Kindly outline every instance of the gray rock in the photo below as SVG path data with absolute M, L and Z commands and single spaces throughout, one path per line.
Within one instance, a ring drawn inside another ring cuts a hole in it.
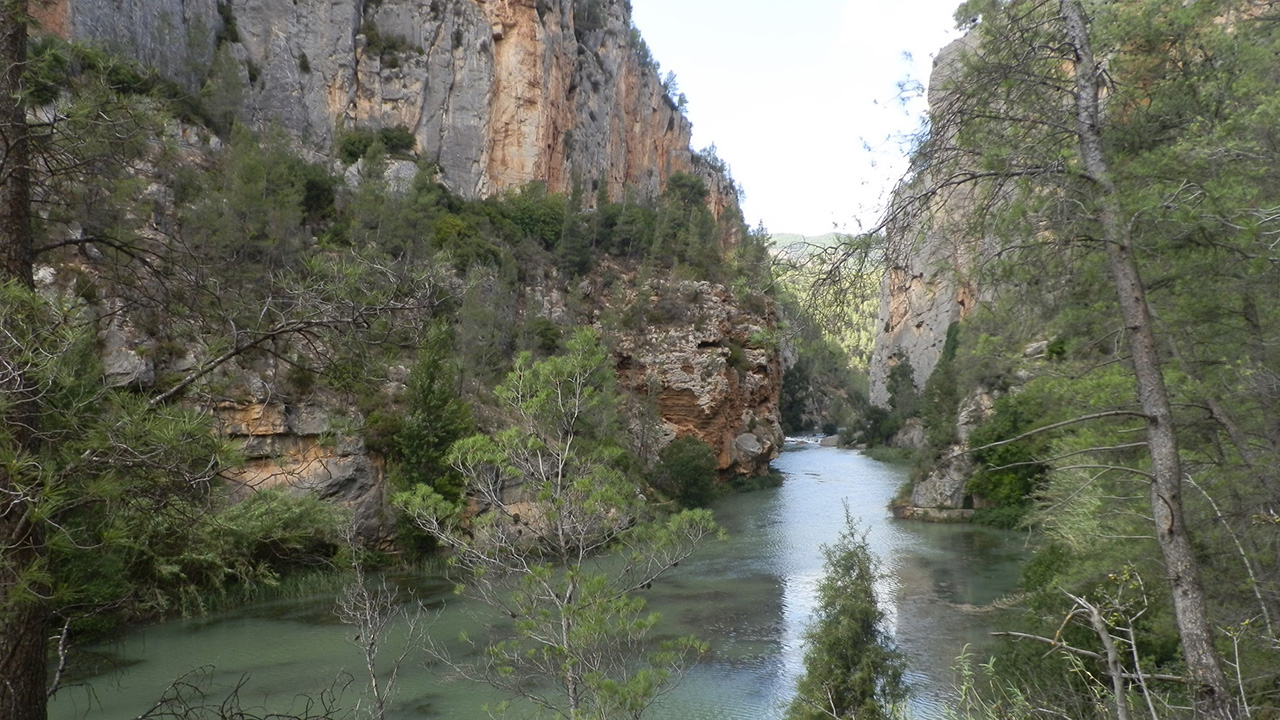
M 922 223 L 906 223 L 891 229 L 888 238 L 888 267 L 882 282 L 880 311 L 870 371 L 870 401 L 877 406 L 888 407 L 888 374 L 896 362 L 910 361 L 916 389 L 922 389 L 939 361 L 950 325 L 974 310 L 981 297 L 981 290 L 965 271 L 988 251 L 985 239 L 972 237 L 962 210 L 973 200 L 974 189 L 967 185 L 951 193 L 941 207 Z M 945 98 L 941 95 L 950 85 L 948 81 L 960 66 L 959 61 L 974 42 L 968 35 L 948 45 L 936 57 L 929 85 L 930 108 L 944 108 Z M 936 117 L 935 133 L 955 132 Z M 922 176 L 918 182 L 929 183 L 929 176 Z
M 151 387 L 155 381 L 155 369 L 153 360 L 154 340 L 131 325 L 118 315 L 111 318 L 107 326 L 99 335 L 104 373 L 107 384 L 112 387 Z
M 922 422 L 917 418 L 910 418 L 903 426 L 891 439 L 889 443 L 890 447 L 909 449 L 920 449 L 924 447 L 926 438 Z
M 289 431 L 293 434 L 299 436 L 314 436 L 324 434 L 330 430 L 330 415 L 329 410 L 322 406 L 310 404 L 303 404 L 289 407 L 286 413 L 286 423 Z
M 917 507 L 928 508 L 963 508 L 967 484 L 972 471 L 972 463 L 959 445 L 948 448 L 944 455 L 944 461 L 913 489 L 911 497 L 911 504 Z
M 757 457 L 765 451 L 765 447 L 754 433 L 742 433 L 735 440 L 735 449 L 740 456 L 747 460 L 751 460 Z
M 207 68 L 213 57 L 215 33 L 221 28 L 215 0 L 66 0 L 49 5 L 49 18 L 41 17 L 42 25 L 50 31 L 107 46 L 122 55 L 134 58 L 146 65 L 158 68 L 189 92 L 199 92 L 203 69 Z M 47 9 L 34 2 L 33 13 L 42 16 Z
M 957 435 L 962 443 L 967 443 L 969 437 L 973 431 L 990 416 L 993 406 L 994 396 L 983 388 L 977 388 L 964 398 L 958 409 L 957 416 Z

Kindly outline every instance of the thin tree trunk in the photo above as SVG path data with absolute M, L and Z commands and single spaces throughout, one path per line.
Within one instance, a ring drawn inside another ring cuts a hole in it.
M 9 720 L 43 720 L 46 716 L 46 612 L 41 599 L 28 584 L 43 554 L 43 538 L 37 521 L 33 520 L 35 500 L 8 468 L 0 467 L 0 717 Z M 30 219 L 30 160 L 29 131 L 20 97 L 22 73 L 27 53 L 27 0 L 0 0 L 0 282 L 32 287 L 33 246 Z M 0 419 L 0 440 L 20 452 L 34 452 L 37 440 L 34 424 L 33 401 L 20 360 L 12 354 L 19 349 L 10 344 L 0 344 L 0 391 L 13 401 Z M 12 308 L 0 308 L 0 321 L 4 326 L 23 321 Z
M 1181 494 L 1182 474 L 1176 433 L 1144 288 L 1120 212 L 1116 192 L 1103 151 L 1100 124 L 1100 74 L 1093 53 L 1086 16 L 1080 0 L 1062 0 L 1061 7 L 1069 40 L 1076 54 L 1075 76 L 1076 132 L 1085 171 L 1097 186 L 1101 220 L 1109 268 L 1126 328 L 1141 407 L 1147 418 L 1147 440 L 1152 463 L 1153 478 L 1150 495 L 1157 540 L 1162 551 L 1172 595 L 1174 612 L 1198 717 L 1225 720 L 1235 718 L 1235 704 L 1214 645 L 1198 569 L 1184 521 Z
M 33 246 L 30 221 L 30 134 L 19 96 L 27 49 L 26 0 L 0 0 L 0 281 L 17 281 L 32 288 Z

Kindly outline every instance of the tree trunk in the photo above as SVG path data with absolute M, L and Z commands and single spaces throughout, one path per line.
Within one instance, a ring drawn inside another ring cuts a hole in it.
M 1157 540 L 1162 551 L 1172 595 L 1174 612 L 1198 717 L 1225 720 L 1234 718 L 1236 709 L 1214 643 L 1196 563 L 1184 520 L 1181 496 L 1182 472 L 1172 412 L 1153 332 L 1149 306 L 1125 225 L 1121 222 L 1118 198 L 1103 151 L 1100 124 L 1100 88 L 1102 80 L 1093 53 L 1086 16 L 1079 0 L 1061 0 L 1068 38 L 1076 54 L 1075 75 L 1076 135 L 1086 173 L 1096 185 L 1108 264 L 1126 329 L 1141 407 L 1147 418 L 1147 439 L 1151 456 L 1153 480 L 1150 495 Z
M 28 125 L 19 96 L 27 49 L 27 0 L 0 0 L 0 282 L 16 280 L 28 287 L 32 287 L 33 246 L 30 221 L 30 166 L 31 156 Z
M 43 720 L 46 716 L 46 608 L 30 583 L 43 553 L 43 538 L 34 516 L 35 500 L 8 468 L 0 466 L 0 717 L 9 720 Z M 27 0 L 0 0 L 0 284 L 12 282 L 31 289 L 33 260 L 31 216 L 29 132 L 20 94 L 27 49 Z M 25 454 L 36 450 L 33 405 L 35 398 L 29 388 L 14 345 L 0 343 L 0 392 L 15 400 L 0 418 L 0 441 Z M 0 323 L 8 324 L 24 321 L 10 307 L 0 314 Z

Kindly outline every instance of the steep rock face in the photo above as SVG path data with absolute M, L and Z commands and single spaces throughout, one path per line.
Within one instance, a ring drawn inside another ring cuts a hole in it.
M 654 447 L 658 449 L 678 437 L 692 435 L 707 443 L 716 452 L 720 471 L 728 475 L 760 475 L 767 472 L 769 462 L 779 454 L 783 440 L 779 408 L 782 371 L 780 354 L 768 346 L 776 324 L 771 308 L 760 314 L 741 307 L 724 287 L 707 282 L 666 283 L 655 281 L 635 289 L 641 296 L 634 299 L 649 311 L 646 324 L 632 332 L 621 332 L 614 352 L 621 384 L 653 403 L 663 425 Z
M 31 3 L 30 11 L 44 30 L 61 36 L 103 45 L 122 55 L 156 68 L 191 92 L 198 91 L 204 75 L 212 60 L 216 45 L 216 33 L 222 25 L 216 0 L 51 0 Z
M 930 508 L 953 509 L 971 508 L 981 503 L 980 498 L 968 497 L 967 486 L 974 469 L 974 464 L 968 452 L 968 437 L 992 412 L 993 395 L 984 389 L 979 388 L 965 397 L 960 406 L 956 422 L 956 434 L 958 441 L 944 450 L 941 461 L 936 464 L 926 477 L 913 488 L 911 496 L 911 505 L 917 508 Z
M 717 217 L 738 205 L 733 186 L 718 169 L 701 166 L 689 146 L 692 126 L 666 92 L 631 28 L 629 4 L 623 0 L 401 0 L 331 0 L 321 3 L 286 3 L 269 0 L 230 0 L 220 6 L 212 0 L 54 0 L 36 5 L 43 27 L 62 36 L 102 43 L 151 65 L 196 90 L 218 52 L 238 66 L 237 78 L 213 77 L 210 81 L 242 85 L 223 89 L 242 100 L 241 118 L 261 127 L 276 123 L 323 152 L 329 152 L 342 129 L 404 126 L 414 135 L 417 153 L 438 167 L 440 179 L 455 192 L 472 199 L 540 180 L 554 192 L 566 192 L 580 179 L 589 204 L 602 182 L 615 200 L 627 190 L 652 199 L 673 172 L 689 172 L 707 179 Z
M 976 307 L 981 292 L 965 272 L 979 252 L 981 243 L 970 237 L 963 226 L 965 209 L 974 198 L 970 189 L 962 188 L 931 201 L 925 212 L 908 212 L 903 220 L 891 225 L 888 235 L 888 266 L 882 283 L 881 306 L 870 370 L 870 401 L 883 408 L 889 404 L 888 379 L 890 370 L 901 361 L 910 362 L 917 388 L 923 388 L 941 356 L 949 326 L 967 316 Z M 948 130 L 938 116 L 945 103 L 946 86 L 959 58 L 970 49 L 971 40 L 963 37 L 944 48 L 936 58 L 930 81 L 929 102 L 934 115 L 935 133 L 947 134 Z M 898 204 L 911 202 L 903 196 L 936 181 L 926 171 L 916 181 L 899 190 Z
M 351 510 L 353 522 L 367 538 L 373 539 L 385 532 L 383 470 L 381 460 L 367 453 L 359 438 L 332 432 L 332 409 L 320 404 L 288 404 L 273 400 L 251 400 L 242 402 L 222 402 L 211 408 L 221 432 L 236 443 L 245 459 L 244 464 L 227 475 L 246 491 L 280 487 L 294 493 L 309 493 L 338 502 Z

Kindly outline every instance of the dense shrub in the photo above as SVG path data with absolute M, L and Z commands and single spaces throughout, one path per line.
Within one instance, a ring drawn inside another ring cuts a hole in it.
M 876 561 L 863 537 L 856 532 L 849 520 L 849 526 L 834 546 L 824 547 L 824 576 L 818 588 L 818 603 L 812 623 L 806 630 L 805 672 L 797 684 L 797 693 L 787 712 L 788 720 L 820 720 L 833 717 L 878 720 L 899 717 L 895 710 L 906 699 L 905 660 L 895 648 L 885 626 L 885 617 L 877 602 L 874 586 L 878 574 Z
M 337 142 L 336 151 L 339 158 L 346 164 L 352 164 L 364 158 L 375 141 L 380 141 L 386 153 L 395 156 L 411 155 L 416 143 L 416 138 L 405 125 L 377 129 L 365 128 L 353 128 L 340 133 Z
M 686 507 L 706 507 L 716 495 L 717 460 L 715 454 L 710 446 L 692 435 L 676 439 L 660 452 L 660 461 L 653 474 L 652 483 L 654 487 Z
M 995 507 L 984 512 L 977 520 L 985 518 L 994 526 L 1013 527 L 1029 507 L 1033 490 L 1043 479 L 1048 467 L 1036 461 L 1036 457 L 1044 457 L 1048 441 L 1043 435 L 993 447 L 986 446 L 1013 438 L 1044 422 L 1044 410 L 1028 396 L 1015 395 L 1001 398 L 995 402 L 993 413 L 989 419 L 973 431 L 969 438 L 976 469 L 968 484 L 967 492 L 983 498 Z

